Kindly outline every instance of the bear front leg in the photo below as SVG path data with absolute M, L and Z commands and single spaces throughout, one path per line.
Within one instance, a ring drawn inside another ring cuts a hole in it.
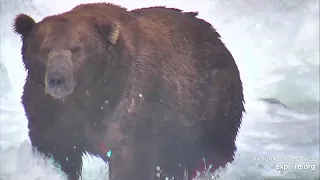
M 60 165 L 62 171 L 67 175 L 68 179 L 69 180 L 78 180 L 81 175 L 82 171 L 82 153 L 74 152 L 66 153 L 58 152 L 54 152 L 52 155 L 53 159 L 57 162 L 56 163 Z
M 156 175 L 156 164 L 154 160 L 156 160 L 150 155 L 153 153 L 149 152 L 138 151 L 127 148 L 122 148 L 122 152 L 116 153 L 114 153 L 110 159 L 110 180 L 160 180 Z
M 72 148 L 72 151 L 70 148 L 59 145 L 55 145 L 47 140 L 46 140 L 42 138 L 43 136 L 36 135 L 33 133 L 29 133 L 30 138 L 33 149 L 34 150 L 36 150 L 48 158 L 53 158 L 53 159 L 58 167 L 59 165 L 61 169 L 67 176 L 68 180 L 78 180 L 81 175 L 82 171 L 82 152 L 76 148 Z
M 139 176 L 139 175 L 135 173 L 135 160 L 133 151 L 132 146 L 130 149 L 129 146 L 125 144 L 115 149 L 113 149 L 113 152 L 109 160 L 109 168 L 110 180 L 129 180 L 127 179 L 134 180 L 138 180 L 138 179 L 134 177 Z

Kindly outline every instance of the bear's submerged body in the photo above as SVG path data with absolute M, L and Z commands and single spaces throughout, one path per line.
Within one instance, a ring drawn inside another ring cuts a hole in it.
M 130 11 L 111 4 L 100 3 L 80 5 L 68 12 L 46 18 L 37 24 L 27 15 L 18 15 L 15 22 L 15 31 L 22 36 L 23 43 L 22 52 L 24 64 L 28 72 L 22 99 L 28 121 L 29 134 L 33 147 L 48 157 L 53 157 L 67 175 L 69 180 L 76 180 L 81 176 L 82 156 L 85 151 L 99 157 L 110 164 L 110 179 L 121 180 L 164 180 L 167 176 L 182 180 L 188 173 L 188 180 L 192 178 L 196 170 L 201 170 L 201 162 L 204 157 L 212 169 L 223 167 L 234 159 L 235 141 L 244 111 L 242 85 L 239 72 L 232 56 L 220 39 L 219 35 L 210 24 L 195 17 L 197 13 L 190 12 L 184 13 L 177 9 L 157 7 L 138 9 Z

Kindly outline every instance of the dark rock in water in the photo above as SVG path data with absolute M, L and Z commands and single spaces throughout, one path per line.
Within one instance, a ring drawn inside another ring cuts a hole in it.
M 279 100 L 275 98 L 261 98 L 258 100 L 261 100 L 267 103 L 274 105 L 278 105 L 288 109 L 292 109 L 290 108 Z

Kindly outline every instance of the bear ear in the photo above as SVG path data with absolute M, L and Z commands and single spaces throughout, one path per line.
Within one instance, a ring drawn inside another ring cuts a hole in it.
M 116 44 L 116 43 L 118 40 L 120 33 L 120 27 L 119 23 L 116 22 L 116 23 L 111 24 L 110 29 L 109 37 L 108 39 L 110 43 L 115 44 Z
M 119 23 L 115 22 L 107 25 L 98 23 L 97 26 L 98 31 L 101 36 L 110 43 L 114 45 L 116 44 L 119 38 L 120 32 L 120 27 Z
M 19 34 L 23 37 L 29 34 L 29 33 L 35 25 L 36 24 L 34 20 L 29 16 L 25 14 L 19 14 L 15 19 L 13 28 L 15 32 Z

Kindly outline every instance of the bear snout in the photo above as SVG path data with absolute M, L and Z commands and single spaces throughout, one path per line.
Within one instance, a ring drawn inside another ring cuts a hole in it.
M 56 98 L 61 98 L 66 96 L 72 93 L 74 89 L 76 83 L 75 82 L 73 69 L 73 65 L 68 55 L 67 56 L 63 53 L 50 53 L 46 68 L 45 83 L 45 92 L 51 95 Z
M 48 75 L 47 82 L 49 88 L 54 89 L 60 88 L 64 86 L 65 84 L 65 78 L 61 73 L 55 72 L 56 73 L 51 73 Z
M 75 83 L 69 78 L 67 77 L 69 76 L 65 74 L 60 72 L 50 72 L 49 74 L 48 72 L 45 81 L 45 92 L 51 95 L 56 98 L 61 98 L 66 96 L 72 93 L 74 89 L 74 85 Z

